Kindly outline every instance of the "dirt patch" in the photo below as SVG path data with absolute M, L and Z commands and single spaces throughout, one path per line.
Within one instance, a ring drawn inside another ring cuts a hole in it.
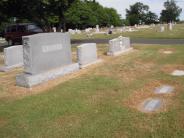
M 128 136 L 124 133 L 120 131 L 115 133 L 114 138 L 128 138 Z
M 67 127 L 65 126 L 70 127 L 79 126 L 81 122 L 84 117 L 83 118 L 80 114 L 80 116 L 74 115 L 66 115 L 68 116 L 63 116 L 58 118 L 57 120 L 56 118 L 56 122 L 59 126 L 63 127 Z
M 119 78 L 119 79 L 128 84 L 129 84 L 133 81 L 139 78 L 141 78 L 146 75 L 154 71 L 153 69 L 155 66 L 155 64 L 153 63 L 143 63 L 138 61 L 126 63 L 119 61 L 119 58 L 118 61 L 115 59 L 114 59 L 109 67 L 102 68 L 101 70 L 97 70 L 96 69 L 95 74 Z M 108 63 L 107 64 L 108 66 Z
M 110 91 L 99 91 L 95 92 L 95 94 L 87 96 L 85 101 L 86 101 L 87 104 L 94 105 L 98 105 L 99 103 L 103 103 L 104 99 L 105 100 L 111 99 L 117 103 L 120 103 L 118 99 L 116 98 L 119 97 L 120 92 L 119 94 L 116 90 L 112 91 L 114 90 Z
M 178 84 L 174 82 L 159 81 L 155 81 L 148 83 L 144 85 L 144 87 L 139 90 L 134 92 L 133 94 L 129 96 L 129 98 L 124 101 L 123 100 L 123 104 L 131 108 L 138 110 L 140 110 L 141 106 L 141 103 L 147 99 L 152 98 L 158 98 L 162 100 L 163 104 L 162 108 L 158 111 L 167 111 L 168 107 L 172 104 L 172 97 L 174 97 L 180 90 L 180 84 Z M 169 84 L 175 87 L 175 91 L 173 93 L 165 94 L 155 94 L 154 92 L 155 88 L 159 87 L 166 84 Z
M 74 78 L 77 78 L 83 75 L 87 74 L 92 70 L 95 68 L 96 68 L 102 64 L 96 64 L 84 69 L 78 71 L 74 73 L 70 74 L 60 77 L 56 78 L 56 79 L 45 82 L 39 85 L 32 88 L 25 88 L 17 86 L 16 85 L 16 75 L 21 73 L 22 71 L 22 69 L 16 69 L 10 72 L 5 73 L 1 73 L 0 76 L 0 82 L 3 88 L 5 88 L 2 95 L 1 93 L 0 95 L 0 99 L 7 98 L 23 98 L 21 97 L 37 94 L 43 92 L 52 88 L 62 83 L 70 80 Z
M 0 128 L 6 125 L 7 124 L 7 120 L 6 120 L 2 118 L 0 118 Z
M 175 65 L 177 64 L 172 65 L 168 64 L 170 65 L 164 65 L 161 69 L 161 71 L 165 73 L 170 74 L 175 70 L 184 70 L 184 65 Z
M 176 50 L 173 48 L 164 48 L 166 49 L 161 49 L 160 48 L 159 53 L 168 55 L 171 54 L 175 53 Z

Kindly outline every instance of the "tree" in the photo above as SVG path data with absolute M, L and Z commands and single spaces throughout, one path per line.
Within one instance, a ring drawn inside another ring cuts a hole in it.
M 97 2 L 94 0 L 1 0 L 0 3 L 0 25 L 1 25 L 7 22 L 12 23 L 13 19 L 17 18 L 16 19 L 17 24 L 18 23 L 27 22 L 32 22 L 36 23 L 41 26 L 40 27 L 44 28 L 49 29 L 53 26 L 58 27 L 59 31 L 62 27 L 64 31 L 68 28 L 65 27 L 83 28 L 90 27 L 94 27 L 97 23 L 101 26 L 114 25 L 114 26 L 121 25 L 121 21 L 120 16 L 115 9 L 111 8 L 105 8 Z
M 10 0 L 3 1 L 3 5 L 2 12 L 3 10 L 3 15 L 5 15 L 10 19 L 16 17 L 17 21 L 17 22 L 21 22 L 25 21 L 25 20 L 29 22 L 30 21 L 37 23 L 41 26 L 44 25 L 47 20 L 45 17 L 45 12 L 43 0 Z
M 65 30 L 66 23 L 64 13 L 70 6 L 75 0 L 3 0 L 3 14 L 8 16 L 10 18 L 15 17 L 19 20 L 16 20 L 22 22 L 22 20 L 26 20 L 32 22 L 34 22 L 40 25 L 41 26 L 49 26 L 54 23 L 54 24 L 58 23 L 60 28 L 63 27 Z
M 117 26 L 121 25 L 121 19 L 116 10 L 112 8 L 105 8 L 95 1 L 86 1 L 88 0 L 82 1 L 78 0 L 72 4 L 65 14 L 67 25 L 74 28 L 79 28 L 83 29 L 87 27 L 93 27 L 97 25 L 97 24 L 101 26 L 108 26 L 112 25 Z
M 157 23 L 158 21 L 158 16 L 154 13 L 150 11 L 145 15 L 145 22 L 146 24 Z
M 130 9 L 126 9 L 126 17 L 129 21 L 130 25 L 140 24 L 138 23 L 143 22 L 145 21 L 145 17 L 149 9 L 149 6 L 147 5 L 142 4 L 144 3 L 138 2 L 136 3 L 135 4 L 130 6 Z
M 65 32 L 66 28 L 66 20 L 65 13 L 76 0 L 43 0 L 46 5 L 47 10 L 48 9 L 50 17 L 51 16 L 55 16 L 56 17 L 57 15 L 59 22 L 58 21 L 59 26 L 59 29 L 63 28 Z
M 105 12 L 105 8 L 97 2 L 95 1 L 86 1 L 86 4 L 90 7 L 93 12 L 93 13 L 96 17 L 97 21 L 97 24 L 101 26 L 107 26 L 109 21 L 108 17 L 109 17 L 106 11 Z
M 168 1 L 164 2 L 164 6 L 165 8 L 166 9 L 162 10 L 160 19 L 162 22 L 166 22 L 169 23 L 167 22 L 177 21 L 180 19 L 178 18 L 182 11 L 182 9 L 178 6 L 177 6 L 175 1 L 173 0 L 166 0 Z
M 118 26 L 122 25 L 122 22 L 120 16 L 114 8 L 105 8 L 105 10 L 108 16 L 108 25 L 111 25 Z
M 76 28 L 84 28 L 94 26 L 97 24 L 97 19 L 95 15 L 94 15 L 92 10 L 86 3 L 79 0 L 77 0 L 77 1 L 73 3 L 69 9 L 68 9 L 66 13 L 65 12 L 66 22 L 71 26 L 69 27 Z

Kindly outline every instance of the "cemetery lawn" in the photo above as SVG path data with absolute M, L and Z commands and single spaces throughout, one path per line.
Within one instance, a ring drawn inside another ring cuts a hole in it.
M 89 38 L 86 34 L 80 34 L 72 35 L 72 39 L 110 39 L 118 37 L 121 35 L 126 37 L 137 38 L 145 38 L 162 39 L 184 39 L 184 24 L 178 24 L 174 26 L 172 31 L 170 31 L 167 29 L 166 28 L 165 32 L 159 32 L 159 27 L 154 27 L 146 29 L 140 29 L 140 30 L 135 32 L 131 32 L 119 33 L 110 35 L 102 34 L 96 34 Z M 164 27 L 167 28 L 167 26 Z
M 9 74 L 0 73 L 0 138 L 10 138 L 14 137 L 19 138 L 39 138 L 44 137 L 49 138 L 74 137 L 89 138 L 87 137 L 104 138 L 120 137 L 125 138 L 184 138 L 184 77 L 174 77 L 169 75 L 170 72 L 175 69 L 184 69 L 184 46 L 142 46 L 136 45 L 135 50 L 127 54 L 116 57 L 108 57 L 104 54 L 107 49 L 107 45 L 100 45 L 98 46 L 100 58 L 104 59 L 104 63 L 90 67 L 90 68 L 83 70 L 85 73 L 67 81 L 61 83 L 57 86 L 40 93 L 33 95 L 28 94 L 28 96 L 4 96 L 8 93 L 14 94 L 15 91 L 23 91 L 24 89 L 15 86 L 15 78 L 16 71 L 14 71 Z M 150 97 L 158 97 L 165 100 L 165 107 L 156 113 L 149 114 L 140 112 L 137 107 L 142 101 Z M 175 87 L 176 89 L 174 94 L 165 96 L 159 96 L 152 94 L 154 88 L 162 84 L 169 84 Z M 168 50 L 173 51 L 173 54 L 168 55 L 163 53 L 164 50 Z M 76 51 L 74 47 L 72 51 Z M 52 81 L 48 84 L 52 85 Z

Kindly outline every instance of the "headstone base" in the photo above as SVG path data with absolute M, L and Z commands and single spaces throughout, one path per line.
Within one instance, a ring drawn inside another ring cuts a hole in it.
M 22 64 L 16 64 L 18 65 L 8 66 L 4 66 L 0 67 L 0 72 L 7 72 L 15 68 L 22 67 L 24 65 Z
M 132 49 L 133 51 L 133 48 L 129 48 L 122 51 L 116 52 L 108 52 L 107 55 L 110 56 L 118 56 L 125 53 L 130 52 Z
M 103 60 L 101 59 L 99 59 L 95 61 L 85 65 L 79 65 L 81 70 L 82 69 L 83 69 L 89 66 L 103 62 Z
M 47 81 L 52 80 L 58 77 L 63 76 L 67 74 L 72 73 L 79 70 L 79 65 L 78 63 L 74 63 L 74 64 L 69 65 L 59 68 L 53 70 L 38 74 L 34 75 L 23 73 L 17 76 L 16 78 L 16 82 L 17 86 L 19 86 L 23 87 L 30 88 L 33 86 L 40 84 Z

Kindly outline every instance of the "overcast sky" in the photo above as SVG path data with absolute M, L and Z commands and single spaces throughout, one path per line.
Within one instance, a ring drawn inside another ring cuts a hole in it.
M 138 2 L 138 0 L 95 0 L 97 1 L 103 5 L 103 6 L 107 7 L 111 7 L 115 8 L 118 12 L 118 13 L 122 15 L 123 18 L 125 18 L 126 10 L 124 9 L 129 8 L 129 6 L 135 3 L 136 2 Z M 163 3 L 167 0 L 139 0 L 139 1 L 144 3 L 145 4 L 149 5 L 151 11 L 157 13 L 155 14 L 160 15 L 160 13 L 163 8 Z M 182 9 L 183 7 L 182 15 L 181 13 L 180 19 L 184 20 L 184 6 L 184 0 L 178 0 L 179 1 L 178 4 Z M 183 1 L 182 3 L 181 1 L 182 1 Z

